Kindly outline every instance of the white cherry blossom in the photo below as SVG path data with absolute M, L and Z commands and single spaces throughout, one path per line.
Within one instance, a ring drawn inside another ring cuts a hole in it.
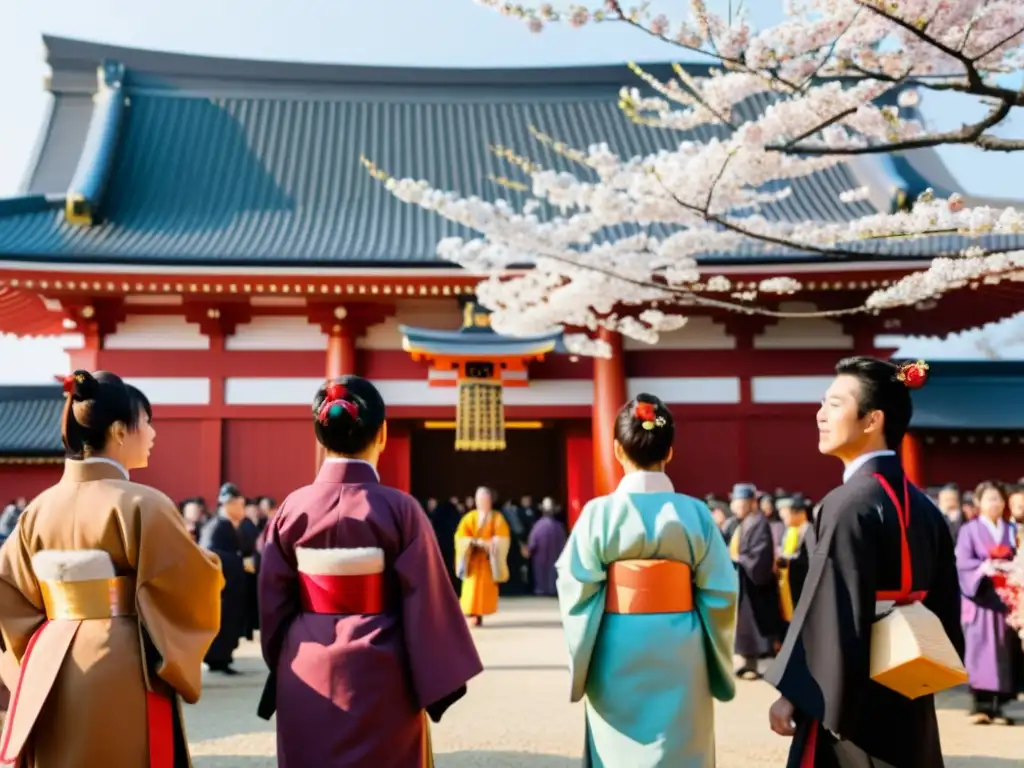
M 673 80 L 661 81 L 633 65 L 638 84 L 621 88 L 619 99 L 624 116 L 642 125 L 679 131 L 712 128 L 710 140 L 680 140 L 644 157 L 618 157 L 607 144 L 570 148 L 537 131 L 536 140 L 582 167 L 578 174 L 547 168 L 502 149 L 499 153 L 520 171 L 528 199 L 520 206 L 439 190 L 428 180 L 391 177 L 368 160 L 368 169 L 397 197 L 479 232 L 473 239 L 449 238 L 438 244 L 438 254 L 484 276 L 477 295 L 492 310 L 495 329 L 518 336 L 564 326 L 566 347 L 575 355 L 606 355 L 609 347 L 594 336 L 603 327 L 652 344 L 660 333 L 681 327 L 694 307 L 708 306 L 782 316 L 773 306 L 803 288 L 797 279 L 781 274 L 739 291 L 722 275 L 702 275 L 700 258 L 757 246 L 767 253 L 811 253 L 826 257 L 885 252 L 890 238 L 912 239 L 954 235 L 963 243 L 922 269 L 870 296 L 863 306 L 808 314 L 829 315 L 912 306 L 954 290 L 996 281 L 1024 279 L 1024 253 L 1004 246 L 1024 231 L 1024 213 L 1014 208 L 970 207 L 957 195 L 941 200 L 928 192 L 906 210 L 865 216 L 848 221 L 778 221 L 767 209 L 791 195 L 793 182 L 850 160 L 851 155 L 954 143 L 1007 151 L 1024 148 L 991 132 L 1024 98 L 996 84 L 995 75 L 1021 69 L 1024 43 L 1024 4 L 1016 0 L 811 0 L 789 2 L 787 20 L 771 28 L 756 30 L 742 13 L 723 17 L 702 0 L 690 0 L 688 13 L 676 18 L 648 5 L 616 2 L 518 4 L 499 0 L 475 0 L 539 33 L 554 23 L 578 28 L 611 23 L 663 39 L 667 45 L 717 58 L 721 67 L 700 78 L 677 67 Z M 991 112 L 979 122 L 946 134 L 929 133 L 917 118 L 918 95 L 931 89 L 958 91 L 984 99 Z M 851 205 L 870 196 L 865 187 L 839 193 L 840 202 Z

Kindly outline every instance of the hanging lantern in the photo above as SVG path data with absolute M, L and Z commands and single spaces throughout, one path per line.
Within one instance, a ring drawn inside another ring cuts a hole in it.
M 440 331 L 400 326 L 403 337 L 403 348 L 417 360 L 423 360 L 431 364 L 428 381 L 432 387 L 458 387 L 455 449 L 462 451 L 500 451 L 506 449 L 503 387 L 524 387 L 529 385 L 527 366 L 529 362 L 542 359 L 554 350 L 561 335 L 561 330 L 534 337 L 506 337 L 496 333 L 490 326 L 490 311 L 469 299 L 463 306 L 463 325 L 458 331 Z

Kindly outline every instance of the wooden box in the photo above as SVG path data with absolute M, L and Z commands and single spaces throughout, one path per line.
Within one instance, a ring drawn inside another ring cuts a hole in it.
M 968 676 L 959 655 L 946 634 L 939 618 L 920 603 L 897 607 L 873 624 L 871 641 L 870 678 L 911 700 L 967 683 Z

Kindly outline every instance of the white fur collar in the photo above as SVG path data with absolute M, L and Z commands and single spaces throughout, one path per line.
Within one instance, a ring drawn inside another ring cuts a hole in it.
M 616 492 L 625 493 L 647 493 L 674 492 L 674 487 L 670 479 L 664 472 L 635 471 L 625 475 L 617 486 Z

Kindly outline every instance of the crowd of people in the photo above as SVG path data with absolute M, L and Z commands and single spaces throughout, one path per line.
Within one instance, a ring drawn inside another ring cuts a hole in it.
M 614 453 L 625 475 L 613 493 L 590 500 L 568 535 L 551 498 L 535 508 L 529 496 L 498 508 L 494 490 L 482 485 L 472 499 L 419 502 L 381 483 L 375 467 L 387 443 L 386 406 L 373 383 L 353 375 L 325 382 L 314 396 L 312 430 L 327 456 L 315 482 L 291 493 L 278 510 L 273 499 L 249 499 L 231 482 L 221 487 L 214 512 L 199 498 L 176 505 L 159 491 L 130 481 L 130 471 L 147 466 L 155 433 L 146 395 L 112 374 L 77 371 L 66 379 L 62 434 L 67 452 L 63 479 L 28 504 L 6 510 L 15 518 L 0 554 L 0 627 L 6 652 L 0 674 L 24 704 L 10 708 L 0 743 L 0 761 L 37 765 L 185 765 L 189 759 L 176 703 L 200 698 L 202 667 L 233 675 L 232 656 L 240 637 L 258 634 L 269 673 L 257 713 L 276 720 L 279 766 L 394 764 L 432 766 L 429 722 L 439 722 L 483 669 L 469 628 L 497 609 L 499 588 L 557 596 L 569 652 L 572 701 L 585 700 L 587 765 L 699 768 L 715 765 L 714 702 L 733 699 L 738 678 L 767 680 L 780 694 L 766 715 L 773 731 L 790 739 L 789 768 L 866 766 L 941 768 L 943 761 L 933 694 L 966 681 L 974 697 L 974 722 L 1012 724 L 1002 706 L 1022 689 L 1021 641 L 1012 625 L 1024 607 L 1021 493 L 994 482 L 981 484 L 969 498 L 950 485 L 927 494 L 909 483 L 896 452 L 913 414 L 906 367 L 859 356 L 841 361 L 817 415 L 818 449 L 843 464 L 841 483 L 815 505 L 799 493 L 760 493 L 752 483 L 737 483 L 728 500 L 698 499 L 677 491 L 664 469 L 673 457 L 675 426 L 671 411 L 654 395 L 642 394 L 623 405 L 615 422 Z M 872 627 L 914 616 L 910 632 L 932 632 L 896 676 L 886 664 L 894 639 Z

